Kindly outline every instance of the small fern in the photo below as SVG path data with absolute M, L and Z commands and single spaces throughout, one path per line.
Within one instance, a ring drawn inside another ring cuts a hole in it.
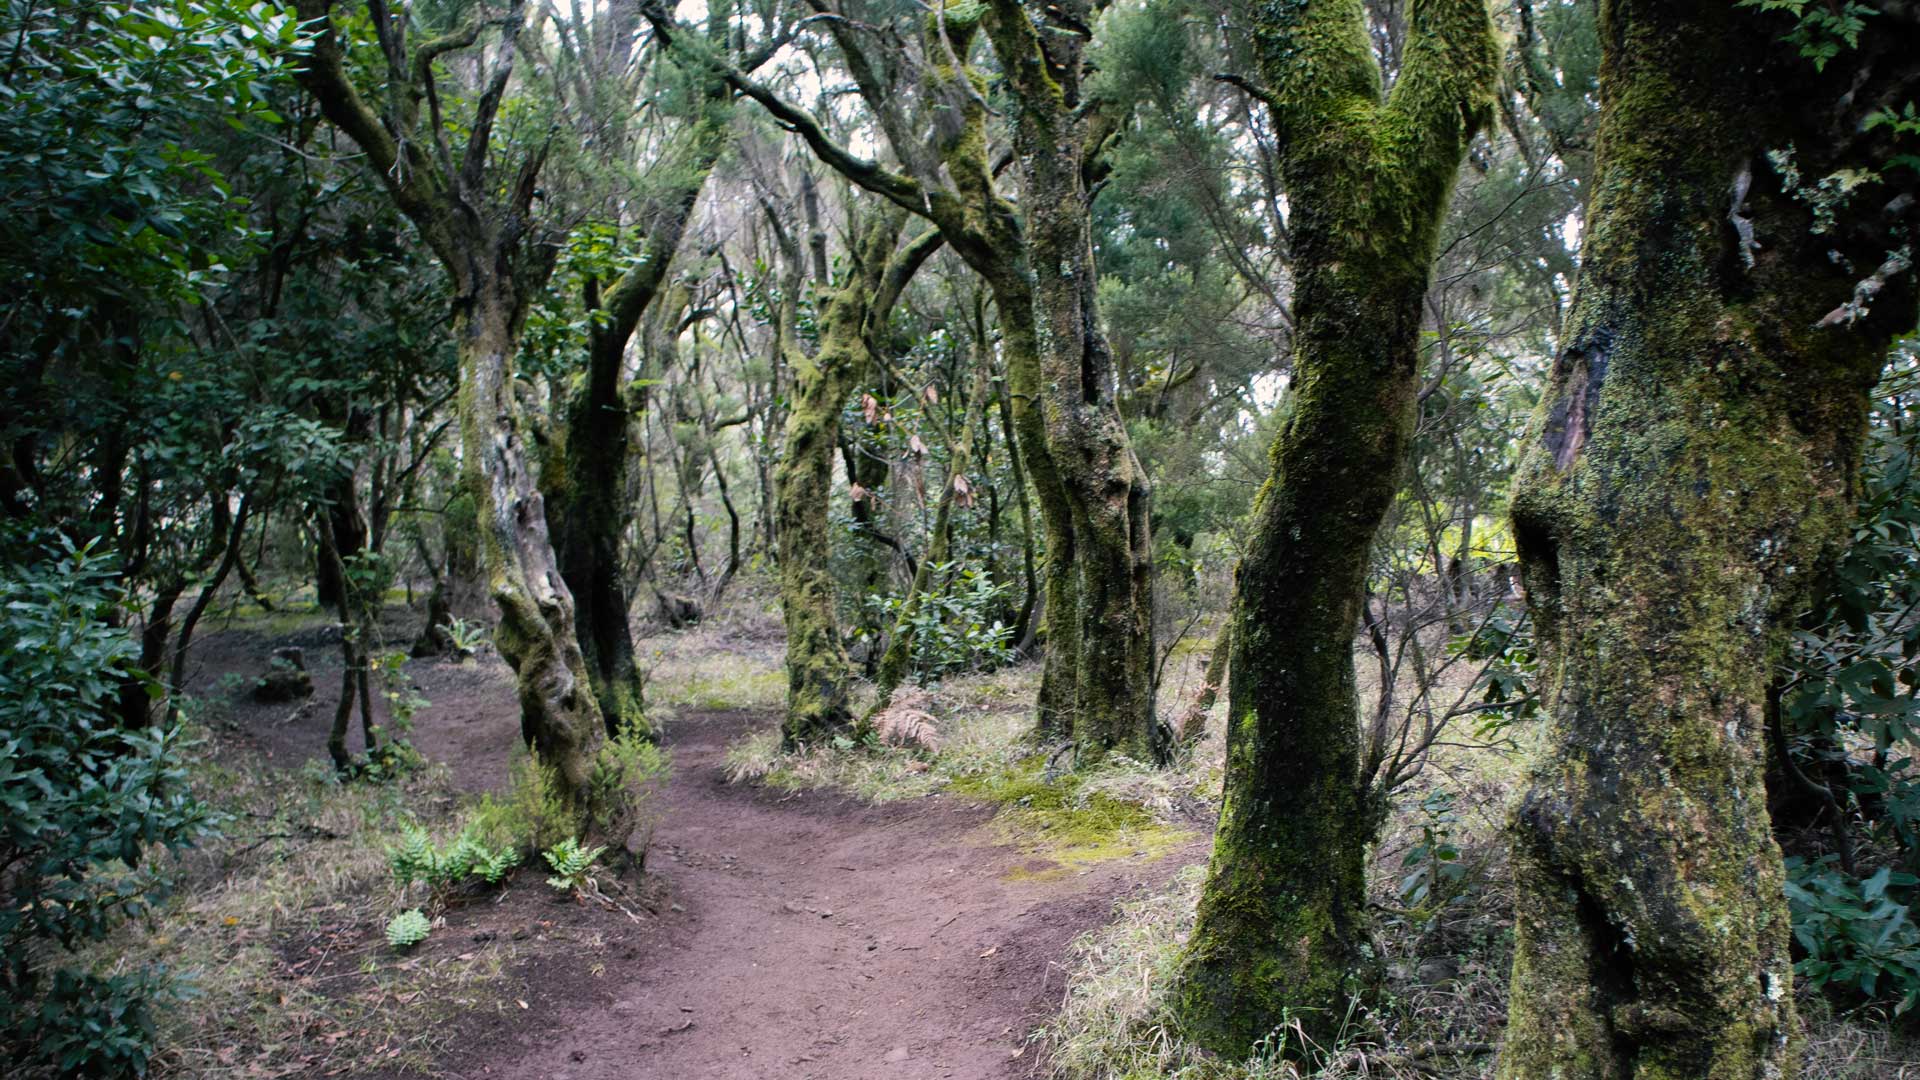
M 403 890 L 415 882 L 423 882 L 428 886 L 434 907 L 444 904 L 453 890 L 464 882 L 477 879 L 491 885 L 500 883 L 520 861 L 519 852 L 512 847 L 493 850 L 468 829 L 443 849 L 435 844 L 425 830 L 413 825 L 405 825 L 399 842 L 387 850 L 388 861 L 397 882 Z
M 542 854 L 554 873 L 546 882 L 555 889 L 583 894 L 592 890 L 591 871 L 594 863 L 606 850 L 605 846 L 584 847 L 575 839 L 569 836 Z
M 404 950 L 410 948 L 426 938 L 431 930 L 431 924 L 422 911 L 418 909 L 410 909 L 395 915 L 386 928 L 386 937 L 389 945 L 398 950 Z

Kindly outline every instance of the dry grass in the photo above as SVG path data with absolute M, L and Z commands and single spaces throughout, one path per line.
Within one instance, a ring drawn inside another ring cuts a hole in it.
M 415 820 L 444 832 L 458 815 L 444 768 L 435 767 L 397 782 L 342 784 L 318 766 L 292 773 L 244 759 L 198 766 L 196 780 L 201 796 L 228 816 L 222 836 L 180 860 L 175 894 L 147 923 L 130 925 L 86 954 L 104 974 L 160 963 L 185 979 L 187 995 L 157 1010 L 160 1051 L 153 1062 L 152 1075 L 209 1078 L 358 1074 L 371 1068 L 428 1071 L 447 1049 L 444 1019 L 455 1011 L 493 1002 L 499 976 L 514 957 L 512 941 L 457 949 L 422 947 L 410 955 L 395 954 L 381 936 L 385 921 L 404 906 L 384 857 L 402 822 Z
M 684 631 L 655 630 L 639 643 L 647 673 L 648 716 L 657 723 L 670 723 L 673 713 L 684 709 L 699 710 L 776 709 L 785 699 L 784 636 L 776 603 L 754 578 L 737 586 L 722 609 Z

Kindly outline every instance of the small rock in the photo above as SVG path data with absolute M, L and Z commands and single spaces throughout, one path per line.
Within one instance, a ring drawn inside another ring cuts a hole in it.
M 257 702 L 284 702 L 310 697 L 314 691 L 312 677 L 305 668 L 303 651 L 297 647 L 284 647 L 274 651 L 267 670 L 256 683 L 252 695 Z
M 893 1048 L 886 1053 L 884 1060 L 889 1063 L 896 1063 L 908 1061 L 910 1057 L 909 1048 L 903 1044 Z

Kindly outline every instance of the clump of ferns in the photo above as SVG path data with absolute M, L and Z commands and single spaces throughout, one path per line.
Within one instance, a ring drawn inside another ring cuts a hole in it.
M 504 882 L 520 861 L 520 853 L 512 847 L 492 848 L 471 831 L 464 831 L 446 844 L 437 844 L 425 829 L 410 824 L 403 827 L 397 842 L 387 848 L 387 860 L 404 899 L 415 884 L 423 885 L 427 893 L 426 910 L 436 913 L 443 911 L 462 889 L 478 886 L 495 886 Z

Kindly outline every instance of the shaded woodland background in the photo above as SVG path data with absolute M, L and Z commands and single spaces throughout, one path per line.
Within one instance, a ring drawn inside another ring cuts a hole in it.
M 1326 261 L 1284 110 L 1262 68 L 1263 16 L 1214 0 L 1035 8 L 1029 62 L 1006 64 L 1014 22 L 977 4 L 710 2 L 264 4 L 7 1 L 0 22 L 0 562 L 6 659 L 0 661 L 1 1024 L 12 1066 L 51 1074 L 310 1075 L 459 1068 L 453 1040 L 550 971 L 598 965 L 679 907 L 649 839 L 673 824 L 676 745 L 727 732 L 693 760 L 744 789 L 840 792 L 885 806 L 947 793 L 992 806 L 1007 881 L 1063 890 L 1092 872 L 1100 918 L 1077 918 L 1063 1005 L 1008 1037 L 1057 1076 L 1492 1075 L 1508 1012 L 1516 882 L 1501 824 L 1554 729 L 1509 506 L 1533 416 L 1548 416 L 1568 376 L 1600 121 L 1601 11 L 1591 0 L 1492 3 L 1483 111 L 1455 125 L 1461 158 L 1410 286 L 1408 430 L 1380 470 L 1381 522 L 1338 550 L 1363 584 L 1352 623 L 1320 644 L 1352 684 L 1334 718 L 1360 768 L 1328 771 L 1352 805 L 1355 932 L 1340 946 L 1376 973 L 1366 1009 L 1268 1017 L 1229 1051 L 1178 1000 L 1228 765 L 1229 688 L 1236 568 L 1261 543 L 1261 494 L 1300 402 L 1298 284 Z M 1820 259 L 1850 243 L 1853 316 L 1893 343 L 1864 407 L 1858 471 L 1820 489 L 1851 518 L 1766 663 L 1754 810 L 1781 845 L 1792 930 L 1793 985 L 1810 1077 L 1919 1076 L 1907 1012 L 1919 998 L 1920 744 L 1920 483 L 1913 470 L 1920 389 L 1906 251 L 1913 75 L 1889 60 L 1914 33 L 1907 5 L 1762 3 L 1731 14 L 1821 89 L 1877 62 L 1872 167 L 1780 146 L 1751 175 Z M 1351 4 L 1388 96 L 1443 4 Z M 553 999 L 526 1023 L 556 1030 L 600 1007 Z M 1713 225 L 1746 251 L 1744 187 Z M 202 993 L 171 1004 L 183 973 Z

